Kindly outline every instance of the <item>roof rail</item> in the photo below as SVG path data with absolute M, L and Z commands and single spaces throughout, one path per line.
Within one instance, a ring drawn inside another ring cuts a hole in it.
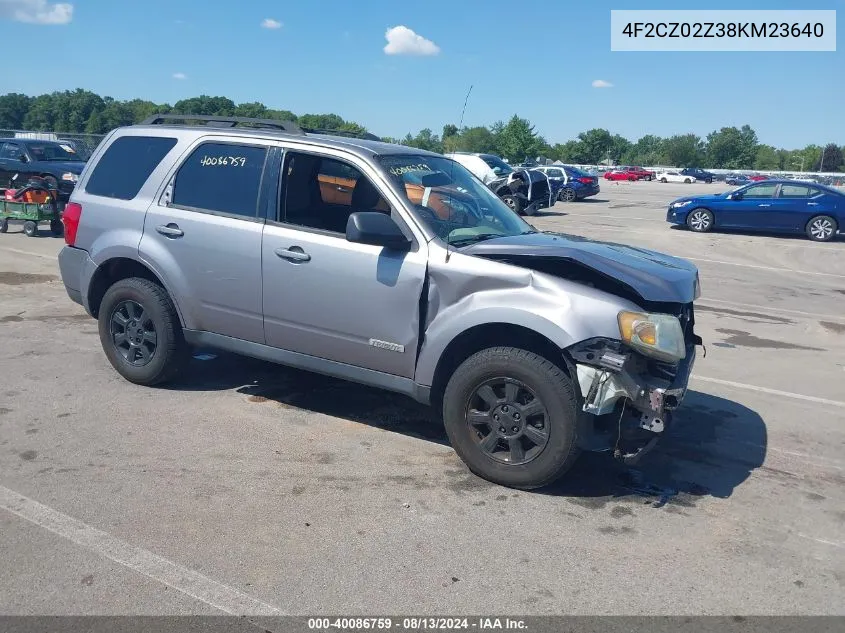
M 375 141 L 381 141 L 381 138 L 371 133 L 367 132 L 360 133 L 347 130 L 309 128 L 301 128 L 304 133 L 315 134 L 358 138 Z
M 183 121 L 185 125 L 190 125 L 191 121 L 205 122 L 206 127 L 223 127 L 250 126 L 262 128 L 269 128 L 295 134 L 304 134 L 303 130 L 293 122 L 270 119 L 264 119 L 244 117 L 239 117 L 180 114 L 159 114 L 148 117 L 138 125 L 159 125 L 171 123 L 178 125 L 177 121 Z

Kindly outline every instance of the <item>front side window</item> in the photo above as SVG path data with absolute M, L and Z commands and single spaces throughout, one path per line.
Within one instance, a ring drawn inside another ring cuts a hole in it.
M 230 214 L 254 219 L 257 215 L 259 193 L 264 167 L 268 151 L 266 147 L 262 147 L 224 143 L 204 143 L 196 148 L 178 170 L 173 184 L 172 205 L 213 212 Z
M 40 161 L 84 162 L 84 160 L 75 150 L 71 145 L 64 143 L 33 143 L 29 145 L 29 150 L 35 160 Z
M 290 152 L 286 155 L 279 219 L 284 223 L 341 234 L 345 234 L 348 219 L 352 212 L 376 211 L 389 214 L 391 209 L 377 188 L 358 168 L 344 161 L 315 155 Z
M 430 227 L 440 238 L 458 246 L 496 237 L 510 236 L 533 232 L 532 228 L 464 167 L 456 161 L 441 156 L 419 155 L 390 155 L 379 158 L 383 165 L 420 219 Z
M 493 156 L 483 156 L 482 158 L 489 168 L 490 167 L 496 175 L 508 174 L 514 171 L 513 167 L 506 163 L 500 158 Z
M 770 199 L 774 197 L 777 184 L 764 184 L 751 186 L 744 190 L 743 195 L 743 199 Z

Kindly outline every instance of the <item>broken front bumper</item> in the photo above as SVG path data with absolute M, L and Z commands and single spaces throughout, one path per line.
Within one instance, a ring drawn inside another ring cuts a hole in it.
M 690 342 L 686 347 L 686 356 L 676 365 L 657 362 L 633 351 L 623 349 L 618 341 L 600 339 L 583 343 L 568 350 L 580 389 L 581 415 L 579 442 L 584 450 L 613 450 L 617 457 L 629 463 L 635 461 L 654 446 L 670 424 L 672 412 L 679 407 L 684 398 L 696 356 L 696 345 Z

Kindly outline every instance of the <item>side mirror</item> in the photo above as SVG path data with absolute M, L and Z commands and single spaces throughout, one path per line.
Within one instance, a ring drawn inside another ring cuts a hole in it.
M 346 230 L 346 239 L 351 242 L 380 246 L 393 250 L 406 251 L 411 248 L 411 241 L 406 237 L 393 219 L 387 214 L 379 212 L 353 212 L 348 218 Z
M 29 162 L 28 157 L 24 154 L 20 154 L 18 158 L 19 161 L 23 163 L 25 163 Z
M 743 196 L 742 197 L 742 193 L 738 192 L 733 193 L 729 194 L 728 199 L 735 200 L 741 200 Z

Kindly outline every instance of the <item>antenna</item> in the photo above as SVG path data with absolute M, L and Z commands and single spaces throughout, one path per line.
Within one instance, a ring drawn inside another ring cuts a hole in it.
M 462 110 L 458 128 L 459 134 L 463 127 L 463 121 L 469 97 L 472 91 L 473 85 L 470 85 L 469 89 L 466 95 Z M 450 256 L 450 242 L 451 230 L 447 233 L 446 246 L 446 251 L 445 262 L 448 263 Z M 451 225 L 452 208 L 449 204 L 449 220 Z M 450 170 L 450 180 L 453 180 L 453 176 L 454 164 Z

